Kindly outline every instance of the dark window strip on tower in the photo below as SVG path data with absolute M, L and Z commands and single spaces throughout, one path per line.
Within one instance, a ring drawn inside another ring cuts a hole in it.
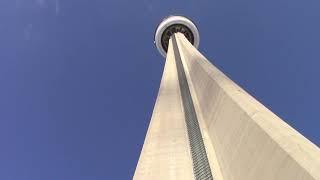
M 196 180 L 213 180 L 213 178 L 206 151 L 202 137 L 201 132 L 198 121 L 194 106 L 191 95 L 187 80 L 183 66 L 176 39 L 175 34 L 172 37 L 172 42 L 178 75 L 179 84 L 181 93 L 184 111 L 187 130 L 192 158 L 194 175 Z

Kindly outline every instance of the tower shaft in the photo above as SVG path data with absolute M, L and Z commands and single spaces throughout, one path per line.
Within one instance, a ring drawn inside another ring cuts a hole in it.
M 320 149 L 296 131 L 233 82 L 214 66 L 180 33 L 175 33 L 170 40 L 166 62 L 157 99 L 147 134 L 135 173 L 134 179 L 184 179 L 197 179 L 252 180 L 290 180 L 294 179 L 313 180 L 320 180 Z M 198 176 L 196 167 L 200 162 L 203 172 L 210 172 L 212 176 L 202 177 Z M 194 145 L 199 149 L 204 146 L 203 151 L 194 155 Z M 189 132 L 193 129 L 198 129 L 198 132 Z M 192 140 L 192 133 L 195 134 L 196 139 Z M 192 127 L 190 125 L 190 118 Z
M 187 127 L 185 123 L 185 117 L 178 77 L 177 67 L 175 59 L 174 52 L 172 45 L 172 40 L 170 40 L 166 61 L 158 95 L 155 105 L 150 123 L 135 174 L 133 179 L 150 179 L 154 180 L 171 179 L 178 179 L 193 180 L 193 168 L 191 158 L 191 154 L 189 146 L 189 142 L 187 132 Z

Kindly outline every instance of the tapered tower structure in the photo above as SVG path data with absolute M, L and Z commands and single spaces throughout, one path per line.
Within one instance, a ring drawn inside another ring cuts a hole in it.
M 159 25 L 155 37 L 155 44 L 162 55 L 167 57 L 158 95 L 143 147 L 133 179 L 140 180 L 180 180 L 198 179 L 203 180 L 299 180 L 320 180 L 320 152 L 319 148 L 283 121 L 232 81 L 206 59 L 197 49 L 199 42 L 199 34 L 197 28 L 190 20 L 180 16 L 170 16 Z

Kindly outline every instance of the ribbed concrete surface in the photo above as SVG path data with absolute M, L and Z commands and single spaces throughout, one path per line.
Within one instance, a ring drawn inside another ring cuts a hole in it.
M 182 34 L 177 34 L 178 44 L 186 72 L 189 78 L 188 83 L 192 86 L 191 91 L 203 119 L 219 163 L 220 169 L 225 180 L 320 180 L 320 152 L 319 148 L 292 128 L 242 89 L 233 82 L 215 67 L 190 44 Z

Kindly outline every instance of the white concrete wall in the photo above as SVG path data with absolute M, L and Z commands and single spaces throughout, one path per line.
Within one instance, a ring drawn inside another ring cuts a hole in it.
M 143 147 L 135 173 L 133 179 L 138 180 L 190 180 L 194 179 L 192 165 L 192 161 L 190 151 L 189 144 L 182 103 L 176 66 L 172 46 L 171 39 L 170 42 L 167 58 L 159 91 L 157 99 L 147 133 Z
M 179 48 L 187 75 L 193 98 L 201 116 L 204 121 L 213 147 L 216 154 L 224 180 L 295 180 L 320 180 L 320 152 L 319 148 L 292 128 L 260 103 L 233 82 L 215 67 L 190 44 L 182 34 L 178 34 L 177 39 Z

